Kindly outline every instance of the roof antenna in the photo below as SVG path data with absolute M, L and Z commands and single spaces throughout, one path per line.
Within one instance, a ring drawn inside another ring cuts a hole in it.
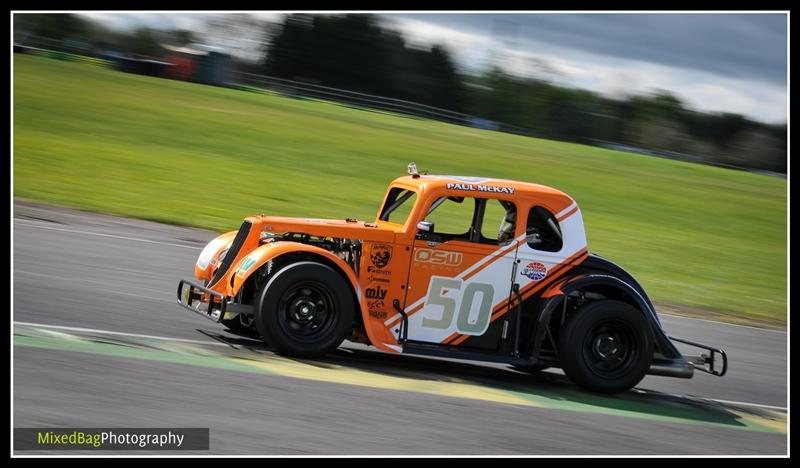
M 410 174 L 415 179 L 420 177 L 420 175 L 417 169 L 415 162 L 412 162 L 408 164 L 407 170 L 408 174 Z

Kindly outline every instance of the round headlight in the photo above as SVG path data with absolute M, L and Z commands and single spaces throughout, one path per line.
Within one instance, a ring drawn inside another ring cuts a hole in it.
M 199 257 L 197 262 L 197 266 L 202 270 L 206 269 L 216 253 L 221 248 L 228 242 L 222 239 L 215 239 L 206 245 L 206 246 L 202 251 Z

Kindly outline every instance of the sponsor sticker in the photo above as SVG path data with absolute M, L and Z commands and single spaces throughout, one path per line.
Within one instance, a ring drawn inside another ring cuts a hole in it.
M 373 265 L 378 269 L 382 269 L 389 264 L 392 256 L 392 246 L 387 244 L 373 244 L 370 251 L 370 259 Z
M 538 281 L 544 279 L 546 275 L 547 271 L 545 265 L 539 262 L 530 262 L 523 268 L 520 274 L 523 276 L 525 276 L 534 281 Z
M 367 288 L 365 292 L 365 296 L 369 299 L 379 299 L 381 300 L 385 298 L 388 290 L 381 287 L 382 286 L 377 285 L 377 286 Z
M 249 257 L 245 257 L 240 263 L 237 273 L 240 277 L 243 274 L 251 267 L 256 263 L 256 260 Z
M 486 185 L 481 185 L 462 183 L 447 183 L 445 187 L 449 190 L 455 190 L 472 191 L 496 193 L 500 193 L 513 195 L 516 189 L 509 187 L 505 187 Z
M 390 283 L 390 280 L 387 278 L 383 278 L 372 275 L 371 275 L 367 277 L 368 281 L 368 282 L 373 283 L 379 282 L 380 283 Z
M 417 249 L 414 254 L 414 261 L 420 263 L 427 263 L 435 265 L 441 265 L 451 267 L 456 267 L 462 264 L 463 258 L 463 253 L 450 251 L 439 251 L 431 249 Z
M 386 311 L 386 307 L 385 302 L 381 299 L 376 299 L 374 300 L 367 301 L 367 306 L 370 316 L 381 319 L 385 319 L 388 315 Z
M 377 275 L 385 276 L 389 276 L 391 275 L 391 271 L 386 270 L 382 270 L 373 266 L 368 266 L 367 271 L 372 274 Z
M 376 310 L 370 309 L 368 312 L 370 316 L 379 319 L 384 320 L 388 317 L 388 313 L 384 310 Z

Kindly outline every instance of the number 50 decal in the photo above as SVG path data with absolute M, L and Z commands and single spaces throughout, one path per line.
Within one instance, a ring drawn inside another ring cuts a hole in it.
M 437 305 L 442 307 L 442 313 L 440 318 L 432 318 L 428 317 L 430 310 L 427 306 L 422 322 L 422 327 L 438 329 L 450 329 L 457 309 L 458 313 L 456 325 L 456 329 L 459 333 L 469 335 L 482 335 L 486 330 L 490 322 L 494 293 L 494 288 L 491 284 L 471 282 L 461 292 L 462 280 L 450 278 L 433 276 L 430 282 L 426 306 Z M 470 314 L 477 296 L 479 296 L 480 303 L 477 316 L 474 320 L 470 321 Z

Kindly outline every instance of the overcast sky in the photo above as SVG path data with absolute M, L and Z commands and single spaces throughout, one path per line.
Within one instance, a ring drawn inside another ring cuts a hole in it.
M 463 68 L 478 69 L 497 63 L 518 74 L 543 78 L 616 96 L 662 89 L 671 91 L 692 107 L 703 110 L 740 113 L 769 123 L 785 123 L 787 116 L 787 20 L 785 14 L 618 14 L 482 14 L 429 14 L 398 13 L 381 15 L 401 30 L 409 41 L 422 44 L 437 43 L 446 45 Z M 154 13 L 141 14 L 91 13 L 91 17 L 117 27 L 148 26 L 166 28 L 202 29 L 205 18 L 204 14 Z M 257 15 L 266 20 L 281 21 L 282 14 L 264 12 Z

